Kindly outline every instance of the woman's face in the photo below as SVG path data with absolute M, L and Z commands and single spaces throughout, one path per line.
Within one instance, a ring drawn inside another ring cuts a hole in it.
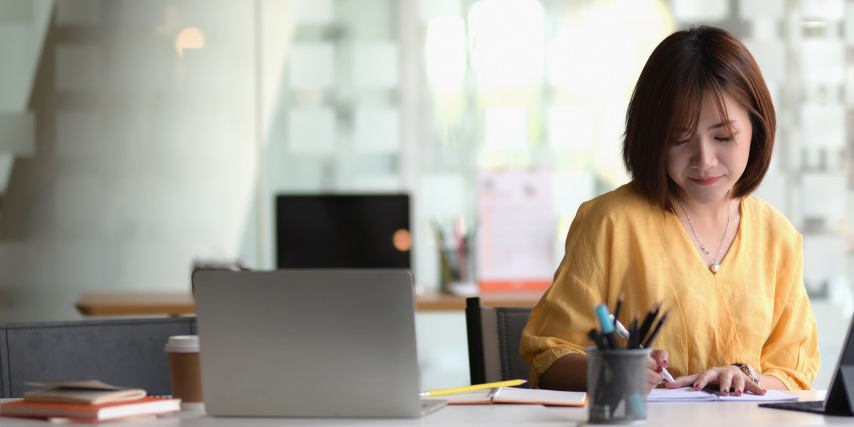
M 682 200 L 700 203 L 710 203 L 724 200 L 745 170 L 748 160 L 752 135 L 752 126 L 747 111 L 726 94 L 722 95 L 730 126 L 726 127 L 725 118 L 720 116 L 713 93 L 707 91 L 703 98 L 697 128 L 692 131 L 688 130 L 676 136 L 670 143 L 667 153 L 667 175 L 679 186 L 678 195 Z

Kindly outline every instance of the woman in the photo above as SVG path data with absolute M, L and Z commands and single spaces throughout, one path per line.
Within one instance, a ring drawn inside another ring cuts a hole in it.
M 742 43 L 725 30 L 704 26 L 672 33 L 655 49 L 642 71 L 627 111 L 623 158 L 632 179 L 630 183 L 581 205 L 567 235 L 565 255 L 550 287 L 533 310 L 522 336 L 521 355 L 531 366 L 531 385 L 544 388 L 585 390 L 588 331 L 598 327 L 592 308 L 604 302 L 613 309 L 621 292 L 625 294 L 619 321 L 627 325 L 637 315 L 643 316 L 657 303 L 668 312 L 667 321 L 651 345 L 655 349 L 648 361 L 649 390 L 662 383 L 661 370 L 666 367 L 677 380 L 666 387 L 718 385 L 722 394 L 764 393 L 766 389 L 809 389 L 819 366 L 816 325 L 803 282 L 802 237 L 783 215 L 749 194 L 758 187 L 769 166 L 775 133 L 775 115 L 769 93 L 756 63 Z

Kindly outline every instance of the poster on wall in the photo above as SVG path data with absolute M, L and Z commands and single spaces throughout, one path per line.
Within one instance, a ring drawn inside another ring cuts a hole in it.
M 479 229 L 477 236 L 477 276 L 481 292 L 545 290 L 550 284 L 554 273 L 553 254 L 555 226 L 551 172 L 542 170 L 479 171 L 477 182 Z

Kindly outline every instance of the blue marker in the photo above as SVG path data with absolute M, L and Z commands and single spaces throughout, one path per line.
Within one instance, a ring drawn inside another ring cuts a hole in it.
M 628 412 L 633 415 L 635 419 L 646 419 L 646 413 L 645 408 L 643 402 L 643 398 L 637 393 L 632 393 L 627 396 L 626 401 Z

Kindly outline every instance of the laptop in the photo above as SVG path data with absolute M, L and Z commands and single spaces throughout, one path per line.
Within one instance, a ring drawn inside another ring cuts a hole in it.
M 831 415 L 848 416 L 854 416 L 854 377 L 854 337 L 851 332 L 854 328 L 854 316 L 848 329 L 841 354 L 840 354 L 826 398 L 822 401 L 799 401 L 764 403 L 758 405 L 762 407 L 793 410 Z
M 413 279 L 409 270 L 393 269 L 360 270 L 344 269 L 287 269 L 271 271 L 196 270 L 192 277 L 197 316 L 203 394 L 206 413 L 213 416 L 304 417 L 419 417 L 447 403 L 420 398 L 420 378 L 416 347 Z

